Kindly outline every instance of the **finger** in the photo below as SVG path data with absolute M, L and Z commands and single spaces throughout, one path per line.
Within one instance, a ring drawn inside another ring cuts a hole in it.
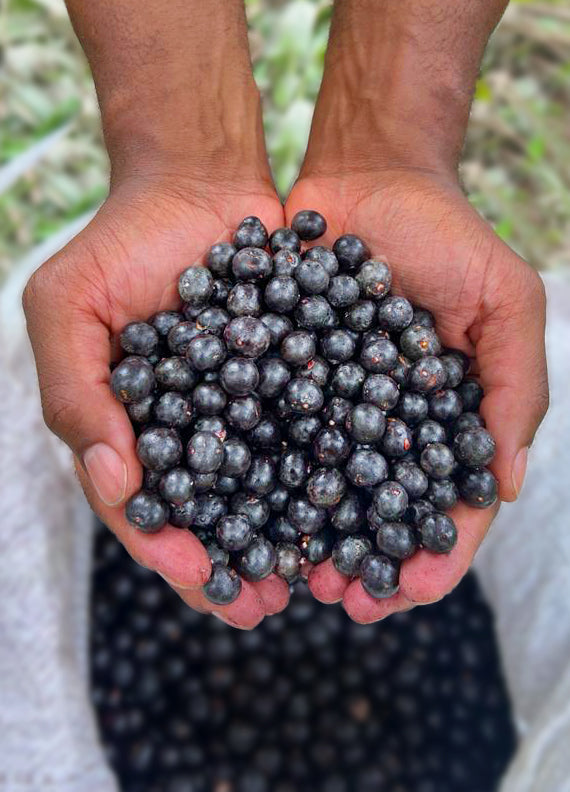
M 499 482 L 499 492 L 502 500 L 511 501 L 516 499 L 523 484 L 526 467 L 527 451 L 548 407 L 548 384 L 545 351 L 545 300 L 543 282 L 530 268 L 517 262 L 508 271 L 508 283 L 501 283 L 498 287 L 501 293 L 490 297 L 497 305 L 483 310 L 479 337 L 476 341 L 476 352 L 481 374 L 480 378 L 485 394 L 480 411 L 497 443 L 496 455 L 491 467 Z
M 403 562 L 400 572 L 400 591 L 404 597 L 414 604 L 426 604 L 438 601 L 457 585 L 470 567 L 474 556 L 498 510 L 499 504 L 484 510 L 477 510 L 460 503 L 449 513 L 457 525 L 457 542 L 451 553 L 439 555 L 422 549 L 409 560 Z
M 263 601 L 266 615 L 274 615 L 284 610 L 287 606 L 290 596 L 289 587 L 286 582 L 275 574 L 271 575 L 259 582 L 253 584 L 254 589 Z
M 346 589 L 350 582 L 348 578 L 337 571 L 333 564 L 332 560 L 329 559 L 314 567 L 310 572 L 308 580 L 310 589 L 316 599 L 326 604 L 338 603 L 342 598 Z
M 206 550 L 200 541 L 189 531 L 166 525 L 157 533 L 147 534 L 138 530 L 125 519 L 123 507 L 108 507 L 99 498 L 82 467 L 76 462 L 76 471 L 90 505 L 99 515 L 102 520 L 116 535 L 130 555 L 140 564 L 156 571 L 172 585 L 181 588 L 191 588 L 200 587 L 209 579 L 211 572 L 211 563 Z
M 249 630 L 255 628 L 263 619 L 265 615 L 265 608 L 264 603 L 252 584 L 242 580 L 242 588 L 239 596 L 233 603 L 223 606 L 211 604 L 201 591 L 190 591 L 175 588 L 180 597 L 191 607 L 210 613 L 231 626 L 240 629 Z
M 343 607 L 351 619 L 360 624 L 366 624 L 378 621 L 385 618 L 393 613 L 408 610 L 413 607 L 414 603 L 410 602 L 404 594 L 400 591 L 391 597 L 384 599 L 375 599 L 366 592 L 359 580 L 354 580 L 347 586 L 343 599 Z
M 101 502 L 109 506 L 118 505 L 141 486 L 142 470 L 135 454 L 135 438 L 124 407 L 113 398 L 109 386 L 110 337 L 108 329 L 90 307 L 87 292 L 91 284 L 80 283 L 72 273 L 71 261 L 63 255 L 60 259 L 43 266 L 31 279 L 24 293 L 24 304 L 29 332 L 36 360 L 45 421 L 50 429 L 67 443 L 84 467 Z

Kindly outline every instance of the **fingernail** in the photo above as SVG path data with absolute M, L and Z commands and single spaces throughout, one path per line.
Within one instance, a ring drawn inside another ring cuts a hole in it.
M 527 466 L 528 454 L 528 448 L 524 447 L 519 451 L 515 459 L 512 472 L 512 484 L 516 494 L 516 497 L 518 497 L 522 488 L 524 481 Z
M 127 471 L 126 464 L 113 448 L 103 443 L 96 443 L 87 450 L 83 456 L 83 465 L 100 499 L 108 506 L 116 506 L 124 499 L 127 486 Z

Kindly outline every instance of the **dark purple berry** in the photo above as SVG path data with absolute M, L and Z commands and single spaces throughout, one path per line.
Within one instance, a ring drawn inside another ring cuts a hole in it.
M 457 533 L 455 525 L 452 519 L 448 516 L 442 513 L 436 512 L 432 512 L 423 517 L 418 524 L 418 528 L 421 545 L 426 549 L 435 553 L 448 553 L 455 546 L 457 539 Z
M 318 212 L 314 210 L 303 210 L 296 213 L 292 220 L 291 225 L 292 230 L 296 233 L 301 240 L 308 241 L 312 241 L 322 236 L 326 232 L 327 226 L 325 218 Z
M 125 512 L 128 522 L 133 525 L 141 531 L 147 533 L 153 533 L 161 529 L 166 523 L 168 519 L 168 509 L 165 503 L 157 494 L 141 490 L 130 498 L 127 503 Z

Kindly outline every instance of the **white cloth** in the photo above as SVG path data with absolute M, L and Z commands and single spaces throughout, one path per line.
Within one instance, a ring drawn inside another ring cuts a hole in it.
M 26 337 L 20 302 L 23 283 L 30 271 L 66 241 L 63 237 L 37 251 L 32 259 L 27 260 L 2 292 L 0 303 L 0 508 L 0 792 L 36 792 L 47 789 L 57 792 L 117 792 L 118 788 L 100 747 L 88 691 L 88 655 L 89 599 L 93 518 L 73 474 L 70 454 L 60 441 L 50 434 L 43 423 L 32 352 Z
M 30 349 L 25 337 L 20 309 L 16 309 L 25 276 L 3 293 L 0 315 L 0 436 L 0 502 L 2 509 L 0 544 L 0 792 L 34 792 L 46 788 L 59 792 L 117 792 L 117 785 L 103 758 L 88 694 L 87 634 L 92 520 L 71 471 L 69 454 L 43 425 Z M 567 496 L 570 462 L 570 317 L 570 281 L 556 278 L 547 279 L 550 295 L 549 348 L 553 407 L 531 451 L 527 481 L 517 505 L 504 506 L 477 558 L 476 568 L 496 616 L 499 642 L 522 744 L 502 784 L 501 792 L 570 792 L 570 591 L 570 513 Z M 36 256 L 39 262 L 53 251 L 44 249 Z
M 547 276 L 548 308 L 547 342 L 551 396 L 551 407 L 530 451 L 527 478 L 517 503 L 503 506 L 476 558 L 475 567 L 487 598 L 493 607 L 500 650 L 521 744 L 502 785 L 501 792 L 570 792 L 570 417 L 570 277 L 566 273 Z

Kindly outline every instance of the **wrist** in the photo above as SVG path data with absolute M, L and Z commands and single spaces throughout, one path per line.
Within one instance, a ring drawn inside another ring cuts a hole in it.
M 140 175 L 179 181 L 201 181 L 237 183 L 246 177 L 253 181 L 272 183 L 264 142 L 259 94 L 252 80 L 250 84 L 238 86 L 217 82 L 219 90 L 215 97 L 207 96 L 183 86 L 162 92 L 155 89 L 154 94 L 141 96 L 141 90 L 117 92 L 101 104 L 105 140 L 111 163 L 112 185 Z
M 366 171 L 394 167 L 432 170 L 455 179 L 482 54 L 489 34 L 497 20 L 502 0 L 494 0 L 485 7 L 460 0 L 442 0 L 437 12 L 429 5 L 403 0 L 396 6 L 384 0 L 336 0 L 324 77 L 314 119 L 306 167 L 321 170 Z

